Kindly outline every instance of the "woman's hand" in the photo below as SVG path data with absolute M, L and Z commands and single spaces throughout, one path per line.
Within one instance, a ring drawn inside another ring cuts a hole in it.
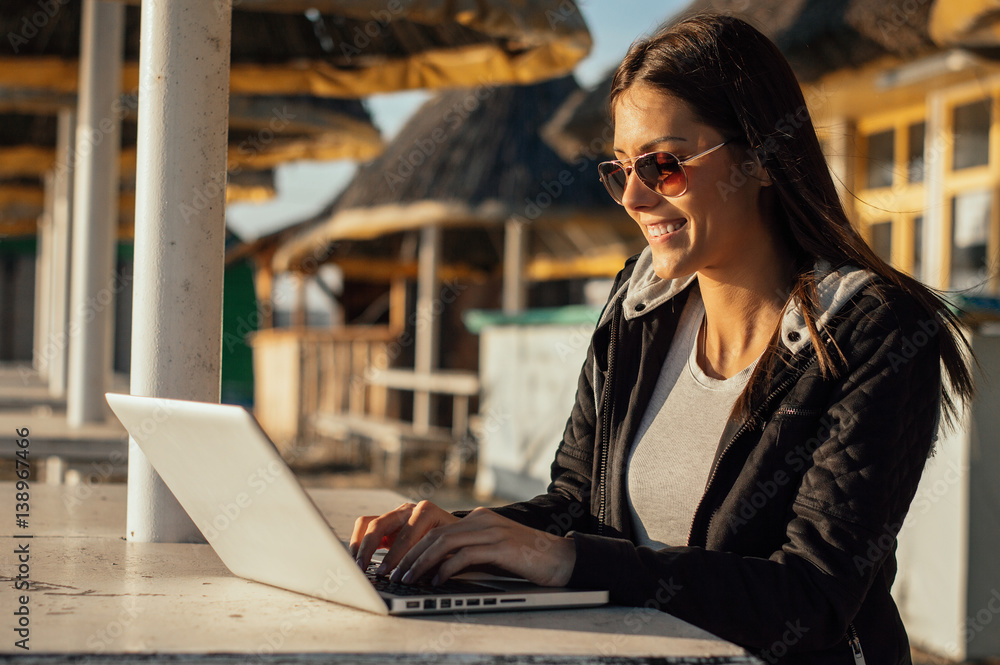
M 416 504 L 407 504 L 378 518 L 362 517 L 356 523 L 350 550 L 365 567 L 377 546 L 390 547 L 378 572 L 385 573 L 394 570 L 392 580 L 411 583 L 434 571 L 433 584 L 439 584 L 467 569 L 497 569 L 544 586 L 564 586 L 569 582 L 575 562 L 575 546 L 572 539 L 557 536 L 522 525 L 485 508 L 477 508 L 460 520 L 427 501 Z
M 394 580 L 410 583 L 436 570 L 432 583 L 438 584 L 465 570 L 480 569 L 500 570 L 544 586 L 565 586 L 569 581 L 575 562 L 575 546 L 572 540 L 527 527 L 485 508 L 477 508 L 457 523 L 433 528 L 402 557 L 393 575 Z
M 376 573 L 380 575 L 387 574 L 393 570 L 406 553 L 432 529 L 441 526 L 458 522 L 460 518 L 454 516 L 428 501 L 422 501 L 416 504 L 406 503 L 396 509 L 380 516 L 362 516 L 356 520 L 349 547 L 351 553 L 356 559 L 362 570 L 366 570 L 375 551 L 381 548 L 390 549 Z

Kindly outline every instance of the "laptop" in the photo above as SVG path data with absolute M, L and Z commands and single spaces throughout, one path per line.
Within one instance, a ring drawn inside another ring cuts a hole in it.
M 348 551 L 347 542 L 338 537 L 251 413 L 238 406 L 106 393 L 108 404 L 227 568 L 236 576 L 379 614 L 399 615 L 597 606 L 608 603 L 608 591 L 542 587 L 523 580 L 477 574 L 460 575 L 437 588 L 425 582 L 405 586 L 374 575 L 380 556 L 363 572 Z

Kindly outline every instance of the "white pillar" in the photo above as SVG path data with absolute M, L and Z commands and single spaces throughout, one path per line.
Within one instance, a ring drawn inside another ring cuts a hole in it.
M 512 219 L 505 223 L 503 269 L 502 308 L 506 314 L 514 314 L 525 310 L 527 298 L 524 272 L 527 238 L 525 223 Z
M 34 326 L 33 333 L 33 365 L 42 381 L 48 381 L 50 373 L 50 359 L 46 351 L 46 342 L 50 335 L 50 307 L 52 283 L 53 212 L 54 202 L 54 176 L 50 173 L 44 177 L 44 211 L 37 221 L 36 242 Z
M 57 130 L 57 143 L 54 191 L 55 196 L 52 220 L 52 273 L 49 333 L 45 348 L 49 361 L 49 392 L 51 396 L 61 398 L 66 396 L 68 362 L 71 247 L 74 180 L 74 152 L 76 123 L 76 111 L 65 109 L 59 112 Z
M 915 277 L 932 287 L 944 289 L 949 288 L 950 279 L 944 268 L 945 253 L 949 251 L 950 238 L 946 232 L 945 205 L 949 205 L 944 188 L 947 165 L 950 161 L 951 143 L 941 138 L 948 136 L 945 92 L 935 91 L 927 95 L 927 115 L 925 129 L 924 170 L 924 212 L 922 246 L 922 274 Z
M 117 240 L 120 134 L 121 115 L 112 106 L 120 96 L 124 39 L 124 4 L 86 0 L 83 6 L 74 193 L 74 220 L 72 242 L 71 330 L 67 403 L 67 420 L 70 426 L 104 421 L 108 412 L 104 394 L 111 385 L 115 285 L 114 278 L 114 257 Z
M 442 304 L 438 294 L 438 269 L 442 243 L 442 232 L 440 226 L 432 225 L 423 228 L 420 233 L 420 243 L 418 253 L 418 288 L 416 307 L 415 342 L 415 371 L 419 374 L 429 373 L 438 367 L 439 344 L 439 310 Z M 428 391 L 415 391 L 413 409 L 414 427 L 419 431 L 427 429 L 431 422 L 431 416 L 434 406 L 433 396 Z
M 231 23 L 230 0 L 142 0 L 136 196 L 135 269 L 131 370 L 132 394 L 219 403 L 221 386 L 222 313 Z M 198 531 L 132 439 L 129 444 L 127 539 L 142 542 L 189 542 L 202 540 Z

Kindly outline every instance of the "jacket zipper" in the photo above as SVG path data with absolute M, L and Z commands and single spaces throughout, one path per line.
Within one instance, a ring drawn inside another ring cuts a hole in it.
M 783 407 L 775 411 L 775 415 L 816 415 L 820 413 L 822 409 L 814 408 Z
M 730 441 L 726 445 L 713 469 L 706 485 L 705 491 L 695 510 L 694 515 L 697 515 L 709 493 L 712 484 L 726 454 L 732 446 L 748 428 L 750 423 L 754 421 L 757 415 L 761 414 L 773 398 L 796 380 L 808 367 L 804 367 L 786 380 L 767 396 L 760 406 L 754 412 L 749 420 L 745 421 Z M 715 508 L 706 523 L 706 540 L 708 528 L 718 509 Z M 687 544 L 691 546 L 694 524 L 693 518 L 689 534 Z
M 602 398 L 604 417 L 602 424 L 601 459 L 601 468 L 600 483 L 601 501 L 598 514 L 598 535 L 604 535 L 604 527 L 606 512 L 607 476 L 608 451 L 610 446 L 611 416 L 611 401 L 613 382 L 613 374 L 615 363 L 618 329 L 619 314 L 618 310 L 621 304 L 621 298 L 615 304 L 615 310 L 612 317 L 609 346 L 608 367 Z
M 850 645 L 854 659 L 856 665 L 866 665 L 866 663 L 859 639 L 853 623 L 848 626 L 850 634 L 849 645 Z

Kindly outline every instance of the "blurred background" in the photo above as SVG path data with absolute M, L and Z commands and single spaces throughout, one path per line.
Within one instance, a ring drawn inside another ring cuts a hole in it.
M 387 487 L 452 508 L 531 497 L 545 489 L 592 331 L 615 273 L 645 245 L 640 231 L 597 181 L 596 163 L 610 157 L 612 130 L 606 107 L 611 74 L 632 41 L 684 12 L 707 8 L 747 18 L 776 42 L 796 70 L 845 207 L 857 229 L 882 258 L 945 294 L 965 324 L 985 370 L 978 400 L 955 432 L 943 432 L 899 540 L 900 568 L 894 591 L 921 662 L 957 662 L 1000 656 L 1000 516 L 997 388 L 986 381 L 1000 363 L 1000 20 L 990 2 L 981 1 L 657 0 L 496 0 L 450 15 L 423 2 L 366 2 L 243 0 L 233 8 L 227 172 L 198 189 L 172 213 L 179 223 L 225 189 L 225 244 L 220 385 L 221 401 L 250 408 L 306 485 Z M 126 481 L 127 436 L 100 400 L 105 390 L 129 391 L 133 360 L 135 252 L 137 165 L 150 145 L 139 121 L 140 6 L 137 2 L 6 0 L 0 10 L 0 418 L 9 431 L 31 422 L 41 462 L 33 471 L 40 482 L 83 485 Z M 97 34 L 85 19 L 91 3 L 119 11 L 112 61 L 119 67 L 111 115 L 82 121 L 93 83 L 86 75 Z M 12 478 L 13 435 L 4 434 L 2 478 Z M 94 362 L 69 361 L 92 325 L 104 326 L 80 353 Z M 87 241 L 109 252 L 111 269 L 92 263 Z M 103 162 L 81 162 L 102 147 L 111 150 Z

